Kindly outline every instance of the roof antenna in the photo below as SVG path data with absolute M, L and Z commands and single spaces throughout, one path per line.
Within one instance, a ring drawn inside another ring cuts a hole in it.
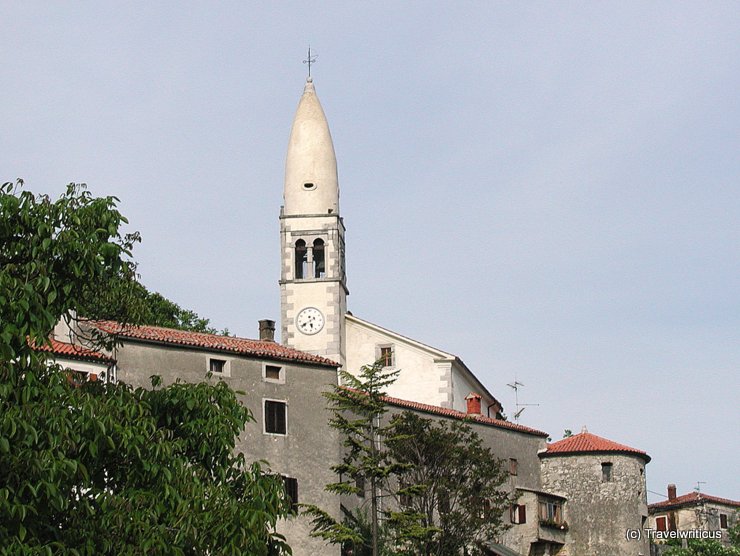
M 704 484 L 708 484 L 704 481 L 697 481 L 697 485 L 694 490 L 699 494 L 701 494 L 701 485 Z
M 513 416 L 515 423 L 518 423 L 519 418 L 526 408 L 528 406 L 539 406 L 539 404 L 531 404 L 519 403 L 518 398 L 518 392 L 519 388 L 524 386 L 524 384 L 517 381 L 516 376 L 514 382 L 506 385 L 513 389 L 515 393 L 515 405 L 517 409 Z
M 307 64 L 308 68 L 308 77 L 311 77 L 311 65 L 316 62 L 317 54 L 311 54 L 311 49 L 309 44 L 307 59 L 303 60 L 303 64 Z

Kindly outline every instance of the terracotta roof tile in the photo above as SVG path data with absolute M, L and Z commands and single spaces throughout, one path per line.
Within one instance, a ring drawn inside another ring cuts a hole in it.
M 701 504 L 705 502 L 710 502 L 729 506 L 740 507 L 740 501 L 736 501 L 713 496 L 698 492 L 693 492 L 679 496 L 671 500 L 671 499 L 649 505 L 648 508 L 650 511 L 657 510 L 666 510 L 681 507 L 697 505 Z
M 77 345 L 59 341 L 55 339 L 50 339 L 50 343 L 39 346 L 32 346 L 36 351 L 50 352 L 57 356 L 66 357 L 74 359 L 106 363 L 115 363 L 114 359 L 100 352 Z
M 179 330 L 155 326 L 137 326 L 129 325 L 125 326 L 113 321 L 98 321 L 93 324 L 101 331 L 128 339 L 148 342 L 170 344 L 252 356 L 256 357 L 315 364 L 323 366 L 337 367 L 339 364 L 329 359 L 290 348 L 272 341 L 258 340 Z
M 495 427 L 507 429 L 543 437 L 548 437 L 547 433 L 528 427 L 509 422 L 504 420 L 487 417 L 480 415 L 470 415 L 463 412 L 452 409 L 405 400 L 388 396 L 384 396 L 385 401 L 391 405 L 462 420 L 465 419 L 478 423 Z
M 608 453 L 610 452 L 631 454 L 641 456 L 647 463 L 651 459 L 646 452 L 606 439 L 588 432 L 582 432 L 548 445 L 547 450 L 539 455 L 543 457 L 574 454 L 593 453 Z

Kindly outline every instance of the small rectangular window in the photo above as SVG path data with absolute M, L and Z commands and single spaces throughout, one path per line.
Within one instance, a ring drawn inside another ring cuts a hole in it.
M 449 492 L 445 490 L 441 490 L 439 494 L 438 503 L 438 510 L 440 514 L 445 514 L 449 513 L 451 508 L 450 505 L 450 499 Z
M 214 374 L 223 374 L 226 366 L 226 361 L 218 359 L 210 358 L 209 361 L 209 371 Z
M 402 508 L 406 508 L 410 507 L 412 503 L 412 499 L 411 495 L 403 493 L 405 494 L 399 494 L 399 504 Z M 410 486 L 402 477 L 399 481 L 399 491 L 406 489 Z
M 509 461 L 509 474 L 515 477 L 518 473 L 518 460 L 515 458 L 510 458 Z
M 541 522 L 545 522 L 547 524 L 562 524 L 563 520 L 563 505 L 561 501 L 559 501 L 548 499 L 540 499 L 539 504 L 539 518 Z
M 358 490 L 357 495 L 358 497 L 363 498 L 365 497 L 365 477 L 359 473 L 355 478 L 355 485 Z
M 510 520 L 514 524 L 526 524 L 526 505 L 522 505 L 516 504 L 511 506 Z
M 381 346 L 380 349 L 380 355 L 379 359 L 383 367 L 390 367 L 394 366 L 393 350 L 392 346 Z
M 277 365 L 268 364 L 264 363 L 263 366 L 263 379 L 268 382 L 274 382 L 285 383 L 285 371 L 284 367 Z
M 655 518 L 656 528 L 657 530 L 662 532 L 667 531 L 667 516 L 660 516 Z
M 291 501 L 291 511 L 297 511 L 298 505 L 298 482 L 296 478 L 286 477 L 288 476 L 282 476 L 287 496 Z
M 266 433 L 283 435 L 287 435 L 287 405 L 285 402 L 269 400 L 265 400 L 264 405 L 264 424 Z
M 726 514 L 720 514 L 720 527 L 723 529 L 728 529 L 728 515 Z
M 611 462 L 606 462 L 601 464 L 602 470 L 602 482 L 612 482 L 612 470 L 613 466 Z

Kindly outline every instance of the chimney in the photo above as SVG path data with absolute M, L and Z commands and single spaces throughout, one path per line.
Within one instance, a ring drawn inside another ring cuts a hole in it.
M 275 325 L 275 321 L 267 319 L 259 320 L 259 339 L 262 341 L 267 341 L 274 342 Z
M 667 488 L 668 496 L 668 500 L 675 500 L 676 498 L 676 485 L 674 484 L 669 484 Z
M 481 415 L 481 396 L 476 393 L 472 392 L 466 397 L 467 405 L 467 415 Z

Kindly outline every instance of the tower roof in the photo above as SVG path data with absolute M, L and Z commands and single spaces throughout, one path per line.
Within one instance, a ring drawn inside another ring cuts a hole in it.
M 584 430 L 584 432 L 565 438 L 557 442 L 548 445 L 547 450 L 539 455 L 542 457 L 546 457 L 566 455 L 585 454 L 592 453 L 596 454 L 613 453 L 619 453 L 638 456 L 644 459 L 646 463 L 651 459 L 646 452 L 606 439 L 588 432 Z
M 314 88 L 313 79 L 308 77 L 293 122 L 287 151 L 284 190 L 284 215 L 338 214 L 338 203 L 339 193 L 336 158 L 327 120 Z

